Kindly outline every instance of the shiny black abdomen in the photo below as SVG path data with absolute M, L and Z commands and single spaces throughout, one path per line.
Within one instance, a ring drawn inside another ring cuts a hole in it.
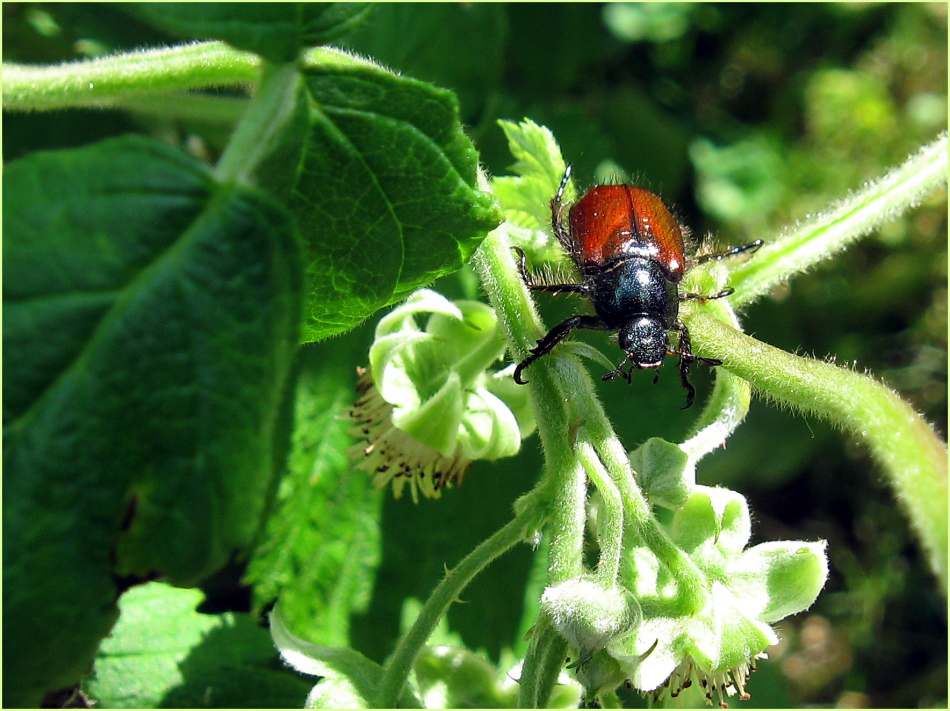
M 590 289 L 589 295 L 598 315 L 609 328 L 618 328 L 637 315 L 645 315 L 659 320 L 666 329 L 672 329 L 678 315 L 679 299 L 678 286 L 679 276 L 671 276 L 657 260 L 644 257 L 627 257 L 614 260 L 603 266 L 589 266 L 585 268 L 584 278 Z

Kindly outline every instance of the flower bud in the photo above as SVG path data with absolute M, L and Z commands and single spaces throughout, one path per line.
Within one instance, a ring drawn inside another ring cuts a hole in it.
M 541 609 L 550 616 L 555 627 L 579 653 L 578 664 L 582 664 L 596 652 L 604 648 L 610 640 L 626 633 L 640 620 L 640 607 L 624 588 L 607 588 L 585 577 L 566 581 L 545 590 L 541 600 Z

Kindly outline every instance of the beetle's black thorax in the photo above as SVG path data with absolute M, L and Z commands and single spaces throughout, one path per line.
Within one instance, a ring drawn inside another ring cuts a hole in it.
M 674 277 L 655 259 L 640 257 L 624 257 L 610 261 L 605 265 L 585 265 L 583 269 L 585 280 L 589 288 L 589 295 L 597 313 L 609 328 L 618 328 L 632 317 L 638 315 L 648 315 L 661 321 L 666 328 L 671 329 L 677 317 L 679 304 L 678 277 Z

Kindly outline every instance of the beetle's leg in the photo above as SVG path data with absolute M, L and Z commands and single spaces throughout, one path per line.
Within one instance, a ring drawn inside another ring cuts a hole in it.
M 714 295 L 705 295 L 690 293 L 684 293 L 679 296 L 680 301 L 697 301 L 702 302 L 727 297 L 733 294 L 735 290 L 731 287 L 727 287 Z
M 681 321 L 677 321 L 675 327 L 679 334 L 679 341 L 677 346 L 679 357 L 679 367 L 682 387 L 687 391 L 686 405 L 681 409 L 688 409 L 692 406 L 696 392 L 689 379 L 689 371 L 694 357 L 691 351 L 691 342 L 689 336 L 688 330 L 685 325 Z
M 708 261 L 718 261 L 747 251 L 753 253 L 759 249 L 763 244 L 763 240 L 759 239 L 748 244 L 730 248 L 709 254 L 697 256 L 695 260 L 698 265 Z M 697 301 L 704 302 L 710 300 L 722 298 L 729 296 L 734 293 L 735 289 L 728 287 L 717 293 L 712 295 L 703 295 L 690 293 L 680 294 L 680 301 Z
M 696 257 L 696 263 L 703 263 L 709 261 L 718 261 L 748 251 L 753 253 L 759 249 L 763 244 L 763 240 L 758 239 L 748 244 L 729 248 L 720 251 L 705 255 L 700 255 Z
M 630 362 L 634 362 L 631 355 L 627 354 L 624 360 L 612 371 L 602 376 L 602 381 L 606 381 L 613 380 L 618 375 L 623 376 L 629 384 L 632 383 L 632 377 L 631 372 L 623 371 L 623 366 Z
M 696 392 L 689 379 L 689 372 L 693 361 L 701 361 L 710 366 L 723 365 L 721 360 L 694 355 L 691 351 L 691 342 L 688 330 L 682 321 L 677 320 L 674 325 L 674 330 L 679 332 L 679 340 L 676 351 L 668 353 L 672 355 L 678 355 L 680 359 L 679 366 L 682 386 L 687 392 L 687 403 L 682 409 L 688 409 L 692 406 Z
M 689 409 L 693 404 L 696 392 L 689 379 L 689 371 L 693 359 L 681 356 L 679 366 L 682 386 L 687 392 L 686 403 L 682 409 Z
M 530 355 L 518 364 L 514 373 L 515 382 L 522 385 L 528 382 L 521 379 L 521 374 L 526 367 L 548 353 L 573 330 L 577 328 L 604 329 L 605 325 L 601 319 L 595 316 L 585 315 L 576 315 L 564 321 L 549 331 L 542 339 L 538 341 L 537 346 L 529 351 Z
M 520 274 L 522 279 L 529 289 L 536 291 L 544 291 L 552 293 L 576 293 L 585 294 L 589 291 L 587 285 L 581 284 L 542 284 L 536 283 L 533 275 L 528 272 L 526 262 L 526 254 L 520 247 L 512 247 L 519 259 L 518 265 Z

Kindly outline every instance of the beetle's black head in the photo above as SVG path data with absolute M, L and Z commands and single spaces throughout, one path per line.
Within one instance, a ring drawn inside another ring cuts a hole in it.
M 669 347 L 669 340 L 668 331 L 658 319 L 644 315 L 640 315 L 626 322 L 618 332 L 619 347 L 630 356 L 634 364 L 639 368 L 646 368 L 659 367 L 668 353 Z

